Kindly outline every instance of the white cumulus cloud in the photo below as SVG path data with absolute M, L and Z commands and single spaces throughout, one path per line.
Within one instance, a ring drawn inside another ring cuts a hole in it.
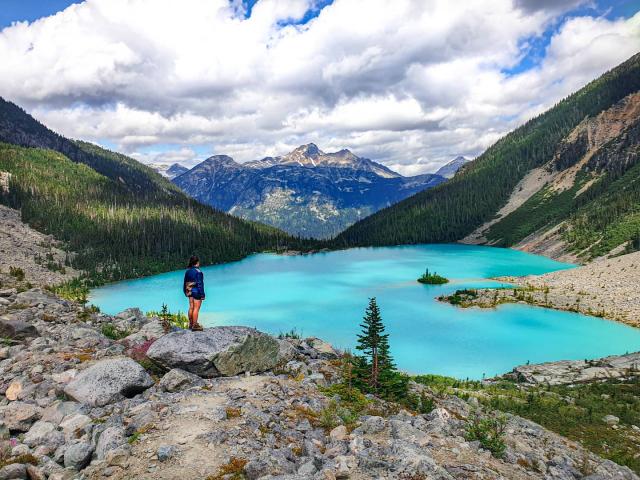
M 582 1 L 538 2 L 523 0 L 482 0 L 452 3 L 444 0 L 336 0 L 307 23 L 300 22 L 317 3 L 313 0 L 258 0 L 249 16 L 238 0 L 86 0 L 50 17 L 5 28 L 0 33 L 0 95 L 25 107 L 44 123 L 67 136 L 112 144 L 142 161 L 180 161 L 192 164 L 201 150 L 232 155 L 241 162 L 284 152 L 302 143 L 314 142 L 326 150 L 348 148 L 408 175 L 432 171 L 456 155 L 476 156 L 503 134 L 640 50 L 640 15 L 612 20 L 591 9 L 592 14 L 565 15 Z M 554 29 L 542 60 L 526 69 L 516 68 L 539 37 L 550 28 Z

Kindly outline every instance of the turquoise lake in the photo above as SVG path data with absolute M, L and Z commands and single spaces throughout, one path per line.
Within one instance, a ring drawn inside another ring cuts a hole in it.
M 233 324 L 251 326 L 275 335 L 295 328 L 305 336 L 317 336 L 340 348 L 353 348 L 361 320 L 369 297 L 377 297 L 390 339 L 391 349 L 399 368 L 411 373 L 435 373 L 457 377 L 476 379 L 510 371 L 515 365 L 565 359 L 585 359 L 640 350 L 640 330 L 619 323 L 578 314 L 522 305 L 503 305 L 496 309 L 462 309 L 435 301 L 435 297 L 461 288 L 499 286 L 503 284 L 485 279 L 495 276 L 537 274 L 574 267 L 545 258 L 509 249 L 451 244 L 374 248 L 363 248 L 301 256 L 281 256 L 273 254 L 257 254 L 237 262 L 203 268 L 207 296 L 201 311 L 201 322 L 206 326 Z M 185 311 L 188 303 L 182 292 L 183 270 L 109 285 L 91 291 L 89 301 L 106 313 L 114 314 L 129 307 L 140 307 L 143 311 L 158 310 L 164 302 L 173 311 Z M 451 280 L 444 286 L 423 286 L 415 281 L 427 267 Z

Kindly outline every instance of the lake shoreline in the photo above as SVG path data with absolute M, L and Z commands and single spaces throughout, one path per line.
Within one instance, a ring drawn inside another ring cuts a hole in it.
M 470 294 L 465 296 L 460 303 L 454 303 L 463 308 L 473 307 L 486 308 L 494 308 L 503 303 L 519 303 L 533 305 L 551 309 L 569 311 L 612 320 L 640 329 L 640 297 L 637 293 L 637 287 L 640 283 L 640 251 L 609 259 L 602 259 L 573 269 L 561 270 L 541 275 L 513 276 L 504 276 L 491 279 L 507 282 L 515 288 L 488 288 L 475 290 L 475 297 Z M 452 296 L 441 296 L 438 300 L 452 303 Z

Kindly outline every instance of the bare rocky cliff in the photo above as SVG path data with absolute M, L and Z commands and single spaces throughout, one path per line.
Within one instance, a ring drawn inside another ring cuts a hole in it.
M 534 209 L 557 208 L 553 201 L 563 194 L 572 198 L 561 200 L 566 203 L 573 202 L 578 206 L 588 203 L 591 195 L 595 199 L 597 182 L 607 176 L 623 175 L 638 161 L 638 131 L 640 127 L 640 92 L 629 95 L 608 109 L 593 117 L 585 118 L 560 144 L 554 155 L 544 166 L 531 170 L 516 186 L 506 204 L 496 213 L 495 217 L 464 238 L 463 243 L 496 245 L 504 242 L 500 228 L 501 221 L 511 229 L 518 229 L 517 216 L 537 215 Z M 571 215 L 575 211 L 570 207 L 566 213 L 550 219 L 549 223 L 521 239 L 511 246 L 517 249 L 533 253 L 545 255 L 558 260 L 577 262 L 591 260 L 590 245 L 583 249 L 577 248 L 572 242 L 572 233 L 580 219 Z M 620 253 L 627 246 L 626 241 L 607 249 L 595 256 Z M 596 237 L 593 242 L 599 241 Z

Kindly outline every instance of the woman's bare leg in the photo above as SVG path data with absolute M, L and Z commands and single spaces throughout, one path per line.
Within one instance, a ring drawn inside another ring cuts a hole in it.
M 199 311 L 202 303 L 202 300 L 192 299 L 193 303 L 192 321 L 194 326 L 198 324 Z
M 189 298 L 189 305 L 188 314 L 189 326 L 190 328 L 193 324 L 193 317 L 194 303 L 194 299 L 190 297 Z

